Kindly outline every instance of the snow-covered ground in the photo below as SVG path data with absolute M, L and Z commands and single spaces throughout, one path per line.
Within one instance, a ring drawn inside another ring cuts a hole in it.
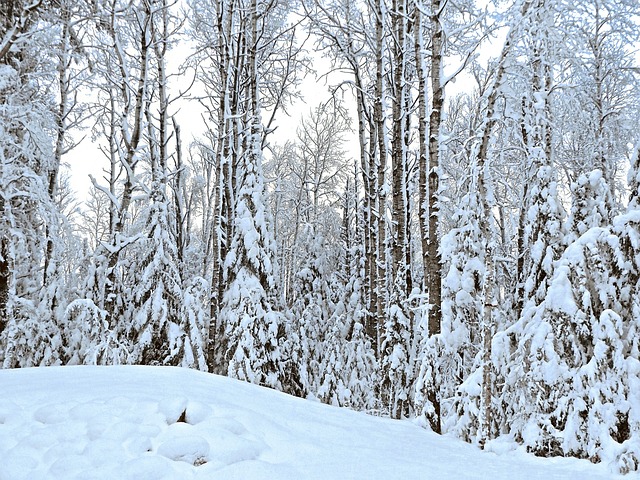
M 438 436 L 407 421 L 392 421 L 291 397 L 277 392 L 225 378 L 179 368 L 122 366 L 118 367 L 57 367 L 0 371 L 0 480 L 41 479 L 167 480 L 210 479 L 233 480 L 276 479 L 367 479 L 435 479 L 439 480 L 464 479 L 565 479 L 588 480 L 623 478 L 609 473 L 607 467 L 573 459 L 539 459 L 516 450 L 500 454 L 480 451 L 472 446 L 450 438 Z

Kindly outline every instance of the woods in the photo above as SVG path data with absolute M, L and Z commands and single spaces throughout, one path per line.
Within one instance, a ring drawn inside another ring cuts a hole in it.
M 477 2 L 428 0 L 259 0 L 121 1 L 11 0 L 0 5 L 0 357 L 3 368 L 87 364 L 176 365 L 224 375 L 323 402 L 395 418 L 417 418 L 426 427 L 483 446 L 505 438 L 540 456 L 571 456 L 610 463 L 619 473 L 635 472 L 640 464 L 640 163 L 638 46 L 640 7 L 635 0 Z M 81 144 L 92 143 L 94 171 L 89 198 L 76 198 L 65 164 Z M 300 110 L 303 80 L 319 77 L 314 94 Z M 277 130 L 286 114 L 300 119 L 295 133 Z M 192 103 L 203 113 L 186 123 L 179 110 Z M 328 65 L 329 72 L 313 71 L 315 63 Z

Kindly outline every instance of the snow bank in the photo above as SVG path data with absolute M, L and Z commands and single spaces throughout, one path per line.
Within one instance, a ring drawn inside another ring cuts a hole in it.
M 500 455 L 480 451 L 472 446 L 450 438 L 440 437 L 409 422 L 391 421 L 292 397 L 270 390 L 221 377 L 179 368 L 122 366 L 118 367 L 57 367 L 0 371 L 0 480 L 45 479 L 123 480 L 254 479 L 342 479 L 501 479 L 597 479 L 613 478 L 604 467 L 573 459 L 539 459 L 514 450 Z

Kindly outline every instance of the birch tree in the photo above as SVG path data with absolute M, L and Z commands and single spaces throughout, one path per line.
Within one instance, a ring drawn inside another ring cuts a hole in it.
M 230 248 L 225 259 L 225 285 L 219 319 L 222 338 L 220 343 L 223 360 L 219 368 L 230 376 L 251 382 L 282 389 L 285 376 L 284 352 L 282 346 L 285 327 L 281 311 L 282 301 L 276 285 L 277 269 L 274 241 L 268 220 L 264 197 L 263 158 L 262 148 L 264 135 L 261 112 L 262 107 L 261 92 L 262 72 L 261 67 L 271 51 L 271 44 L 265 41 L 263 28 L 279 28 L 278 21 L 283 12 L 279 10 L 277 5 L 252 0 L 247 9 L 248 14 L 245 34 L 246 76 L 242 92 L 242 101 L 245 108 L 242 118 L 246 129 L 244 137 L 240 138 L 239 165 L 235 172 L 235 181 L 239 188 L 233 216 L 234 228 Z
M 418 79 L 418 86 L 422 85 L 419 95 L 427 95 L 426 84 L 430 86 L 429 122 L 427 131 L 425 120 L 419 120 L 419 197 L 424 275 L 424 287 L 428 296 L 428 322 L 426 333 L 432 340 L 423 346 L 422 353 L 424 358 L 418 386 L 427 409 L 423 410 L 434 432 L 441 432 L 441 413 L 440 384 L 437 363 L 442 347 L 439 337 L 442 327 L 442 278 L 440 201 L 441 154 L 443 147 L 443 112 L 445 105 L 445 88 L 471 61 L 485 34 L 483 27 L 483 15 L 476 11 L 474 2 L 461 2 L 454 4 L 433 0 L 427 5 L 417 1 L 414 17 L 418 23 L 414 27 L 427 34 L 430 45 L 428 61 L 428 82 L 425 76 L 427 70 L 425 56 L 422 46 L 426 43 L 420 37 L 416 41 L 415 53 Z M 444 66 L 450 49 L 459 54 L 462 59 L 447 77 L 444 73 Z M 421 99 L 418 104 L 419 116 L 426 113 L 427 103 Z M 445 31 L 452 31 L 451 35 L 445 35 Z M 428 20 L 428 26 L 421 24 Z

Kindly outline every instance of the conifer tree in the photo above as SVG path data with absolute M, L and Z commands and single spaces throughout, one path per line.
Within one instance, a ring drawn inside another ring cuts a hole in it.
M 290 309 L 290 313 L 296 329 L 299 333 L 299 345 L 297 346 L 300 370 L 304 372 L 305 384 L 303 389 L 316 395 L 319 389 L 324 367 L 324 356 L 331 351 L 327 344 L 327 337 L 332 328 L 331 319 L 333 309 L 328 282 L 329 272 L 327 272 L 327 247 L 322 236 L 309 224 L 301 236 L 301 245 L 305 245 L 304 250 L 302 268 L 295 274 L 293 293 L 295 299 Z
M 282 344 L 284 333 L 283 317 L 280 311 L 274 277 L 275 246 L 268 226 L 263 198 L 263 187 L 261 175 L 261 153 L 254 134 L 252 145 L 253 151 L 244 156 L 243 168 L 244 176 L 236 209 L 235 232 L 225 263 L 228 272 L 225 280 L 227 285 L 222 301 L 219 319 L 223 329 L 223 342 L 224 364 L 217 367 L 231 377 L 281 390 L 283 371 Z
M 478 179 L 476 165 L 472 165 L 472 172 L 467 182 L 468 191 L 454 217 L 454 228 L 443 237 L 443 256 L 451 261 L 443 282 L 443 317 L 442 334 L 443 349 L 438 359 L 441 372 L 443 398 L 451 398 L 455 399 L 450 411 L 443 423 L 443 431 L 454 431 L 463 438 L 470 441 L 479 434 L 480 396 L 482 380 L 476 375 L 470 376 L 479 366 L 477 362 L 481 344 L 480 320 L 484 309 L 483 289 L 485 273 L 485 265 L 483 244 L 487 241 L 481 235 L 478 213 L 482 207 L 477 197 L 478 189 L 477 185 Z
M 365 331 L 366 316 L 366 307 L 363 292 L 366 282 L 364 278 L 365 262 L 363 248 L 363 228 L 364 224 L 357 194 L 357 169 L 355 169 L 354 182 L 347 181 L 347 187 L 344 194 L 343 213 L 343 220 L 341 232 L 341 260 L 339 269 L 332 277 L 333 290 L 337 291 L 336 301 L 326 331 L 321 369 L 320 383 L 317 395 L 323 402 L 359 410 L 371 410 L 379 406 L 375 393 L 378 383 L 378 363 L 376 359 L 374 346 Z
M 552 107 L 553 95 L 553 66 L 556 59 L 556 31 L 554 21 L 558 12 L 543 0 L 531 4 L 527 21 L 523 27 L 522 48 L 528 58 L 525 90 L 520 102 L 520 120 L 521 139 L 525 155 L 524 164 L 527 173 L 523 193 L 523 207 L 520 215 L 518 257 L 519 284 L 516 294 L 518 319 L 506 332 L 512 343 L 511 358 L 506 360 L 505 384 L 502 394 L 502 401 L 516 416 L 509 421 L 512 431 L 519 436 L 531 451 L 542 454 L 552 454 L 559 451 L 559 433 L 550 416 L 557 406 L 560 385 L 566 380 L 562 357 L 554 342 L 554 324 L 544 314 L 543 302 L 549 290 L 554 273 L 554 263 L 559 257 L 565 245 L 564 212 L 559 196 L 554 150 Z

